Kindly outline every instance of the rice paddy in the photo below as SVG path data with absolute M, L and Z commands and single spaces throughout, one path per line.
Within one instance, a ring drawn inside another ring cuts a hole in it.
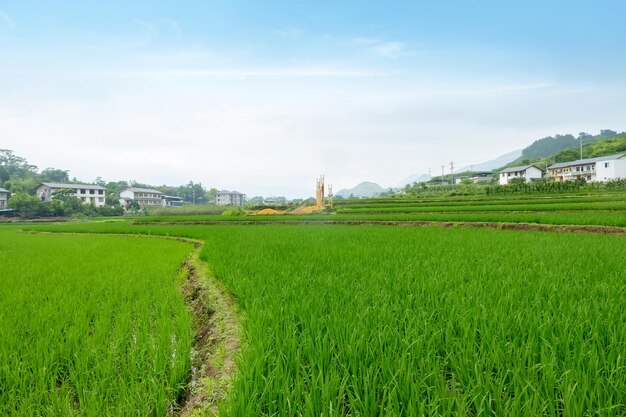
M 626 226 L 622 196 L 599 196 L 539 203 L 535 206 L 566 205 L 567 209 L 511 212 L 499 206 L 533 205 L 532 201 L 428 203 L 439 212 L 370 212 L 301 216 L 253 216 L 271 224 L 237 224 L 247 216 L 214 216 L 141 218 L 148 223 L 117 222 L 22 225 L 15 227 L 56 232 L 121 233 L 192 237 L 206 242 L 200 254 L 214 276 L 232 295 L 242 310 L 245 345 L 239 357 L 234 385 L 218 409 L 221 416 L 604 416 L 626 416 L 626 267 L 626 241 L 623 235 L 559 233 L 489 228 L 394 227 L 375 223 L 392 219 L 415 219 L 510 222 Z M 148 259 L 158 259 L 158 279 L 148 279 L 132 272 L 114 279 L 119 285 L 107 289 L 127 287 L 139 299 L 136 288 L 156 282 L 175 284 L 177 267 L 190 249 L 188 245 L 156 239 L 131 239 L 93 235 L 82 237 L 15 234 L 12 230 L 3 232 L 8 239 L 17 236 L 19 245 L 0 244 L 3 252 L 25 262 L 26 254 L 49 251 L 44 239 L 61 239 L 54 245 L 75 260 L 79 251 L 86 251 L 80 262 L 63 269 L 56 264 L 27 267 L 40 272 L 25 275 L 21 266 L 9 270 L 2 296 L 33 293 L 49 269 L 64 288 L 47 296 L 63 300 L 75 285 L 76 299 L 97 297 L 85 290 L 83 259 L 110 272 L 119 258 L 145 267 Z M 183 390 L 189 365 L 181 357 L 174 370 L 163 361 L 159 372 L 148 377 L 135 367 L 123 378 L 152 381 L 152 386 L 137 397 L 118 393 L 122 379 L 93 372 L 111 392 L 95 389 L 85 407 L 72 384 L 49 385 L 50 394 L 38 389 L 39 397 L 21 397 L 43 404 L 32 413 L 19 398 L 9 395 L 7 410 L 19 415 L 41 414 L 48 410 L 64 410 L 56 414 L 94 415 L 91 411 L 122 415 L 118 410 L 139 410 L 133 415 L 172 414 L 177 395 Z M 193 330 L 176 285 L 167 286 L 167 294 L 154 290 L 171 308 L 134 310 L 133 321 L 151 317 L 143 341 L 149 341 L 138 362 L 171 357 L 172 332 L 182 341 L 176 352 L 190 351 Z M 114 326 L 104 333 L 95 355 L 110 358 L 131 348 Z M 23 314 L 3 302 L 0 324 L 14 335 L 31 314 Z M 33 339 L 21 338 L 4 350 L 3 362 L 13 359 L 1 375 L 13 375 L 15 387 L 29 387 L 13 370 L 19 345 Z M 46 370 L 56 362 L 55 375 L 74 361 L 39 349 L 34 351 Z M 355 203 L 353 210 L 387 208 L 422 207 L 418 202 Z M 310 220 L 372 220 L 360 226 L 335 224 L 288 224 Z M 30 300 L 24 294 L 19 308 L 29 312 L 42 305 L 41 297 Z M 473 206 L 498 207 L 498 211 L 458 212 L 456 208 Z M 170 224 L 173 220 L 198 222 L 219 219 L 223 224 Z M 76 308 L 59 307 L 59 317 L 75 313 Z M 31 275 L 38 278 L 31 283 L 18 278 Z M 604 206 L 600 209 L 580 209 L 580 205 Z M 89 339 L 84 331 L 72 340 Z M 49 336 L 41 346 L 55 345 Z M 110 282 L 103 272 L 97 281 Z M 153 324 L 161 316 L 165 324 Z
M 139 415 L 167 416 L 175 409 L 177 399 L 185 389 L 190 367 L 189 353 L 193 337 L 190 318 L 178 288 L 177 275 L 182 261 L 190 252 L 192 245 L 159 239 L 137 239 L 95 236 L 62 236 L 20 234 L 3 227 L 0 231 L 0 252 L 4 271 L 0 277 L 0 416 Z

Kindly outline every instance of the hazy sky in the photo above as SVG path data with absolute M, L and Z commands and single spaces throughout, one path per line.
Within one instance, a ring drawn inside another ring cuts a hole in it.
M 10 148 L 41 168 L 51 166 L 70 170 L 70 175 L 90 182 L 96 177 L 175 185 L 193 180 L 209 187 L 236 189 L 249 195 L 312 196 L 316 177 L 323 172 L 337 190 L 368 180 L 394 187 L 407 176 L 437 169 L 452 160 L 459 166 L 481 162 L 522 147 L 539 138 L 557 133 L 596 132 L 603 128 L 626 131 L 626 1 L 408 1 L 404 2 L 328 1 L 58 1 L 0 0 L 0 148 Z

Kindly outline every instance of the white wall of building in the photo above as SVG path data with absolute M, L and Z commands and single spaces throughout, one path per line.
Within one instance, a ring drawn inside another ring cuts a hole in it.
M 542 171 L 534 166 L 530 166 L 530 167 L 526 169 L 521 171 L 511 172 L 501 172 L 499 179 L 499 184 L 504 185 L 508 185 L 509 181 L 515 178 L 524 178 L 525 182 L 530 182 L 534 179 L 542 179 Z
M 595 181 L 609 181 L 615 179 L 626 178 L 626 157 L 621 157 L 623 158 L 613 160 L 603 161 L 598 161 L 596 164 L 596 170 Z
M 73 196 L 81 200 L 82 203 L 93 204 L 97 207 L 103 207 L 106 203 L 106 191 L 103 189 L 98 189 L 83 187 L 81 185 L 69 184 L 63 187 L 51 187 L 45 184 L 41 184 L 36 190 L 36 196 L 47 202 L 51 202 L 53 194 L 57 191 L 63 189 L 69 189 L 73 190 Z

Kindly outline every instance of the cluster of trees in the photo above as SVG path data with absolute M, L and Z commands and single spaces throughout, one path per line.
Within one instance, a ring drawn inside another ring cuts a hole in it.
M 72 182 L 81 182 L 74 178 L 70 178 L 69 171 L 56 168 L 46 168 L 40 171 L 37 166 L 28 163 L 26 159 L 15 154 L 11 149 L 0 149 L 0 187 L 7 189 L 12 194 L 7 205 L 23 217 L 64 216 L 84 215 L 89 216 L 110 216 L 121 215 L 125 213 L 119 203 L 119 195 L 122 190 L 132 187 L 147 188 L 155 189 L 169 195 L 181 197 L 190 204 L 200 204 L 213 203 L 217 192 L 215 188 L 207 189 L 200 183 L 189 182 L 188 184 L 175 187 L 165 185 L 159 186 L 154 186 L 133 181 L 106 181 L 100 177 L 96 178 L 93 183 L 106 188 L 106 199 L 104 207 L 96 207 L 91 204 L 82 203 L 79 199 L 73 196 L 71 190 L 55 192 L 53 202 L 43 202 L 35 195 L 37 186 L 43 182 L 67 183 Z
M 17 212 L 18 215 L 25 218 L 41 217 L 74 216 L 119 216 L 124 214 L 124 210 L 119 204 L 116 206 L 110 206 L 96 207 L 92 204 L 84 204 L 76 197 L 72 195 L 73 190 L 61 190 L 53 195 L 53 201 L 48 203 L 42 202 L 39 197 L 22 192 L 15 193 L 9 200 L 8 205 Z
M 37 186 L 42 182 L 69 182 L 70 180 L 68 171 L 55 168 L 48 168 L 38 171 L 37 166 L 29 164 L 26 159 L 17 155 L 13 151 L 6 149 L 0 149 L 0 186 L 14 193 L 20 192 L 30 194 L 34 194 Z

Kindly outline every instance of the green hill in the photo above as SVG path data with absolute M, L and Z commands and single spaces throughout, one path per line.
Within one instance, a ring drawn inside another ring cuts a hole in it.
M 576 137 L 570 134 L 550 136 L 538 140 L 524 149 L 518 161 L 546 158 L 564 150 L 576 147 L 580 145 L 580 139 L 584 145 L 591 144 L 619 136 L 621 134 L 611 130 L 604 129 L 597 135 L 592 135 L 582 132 Z
M 603 139 L 595 140 L 591 143 L 583 145 L 583 158 L 590 158 L 610 155 L 622 153 L 626 153 L 626 133 L 621 133 L 608 139 L 602 140 Z M 580 159 L 580 146 L 576 146 L 561 150 L 549 156 L 538 158 L 521 158 L 499 169 L 498 171 L 510 166 L 514 166 L 534 164 L 543 169 L 554 163 L 571 161 Z

